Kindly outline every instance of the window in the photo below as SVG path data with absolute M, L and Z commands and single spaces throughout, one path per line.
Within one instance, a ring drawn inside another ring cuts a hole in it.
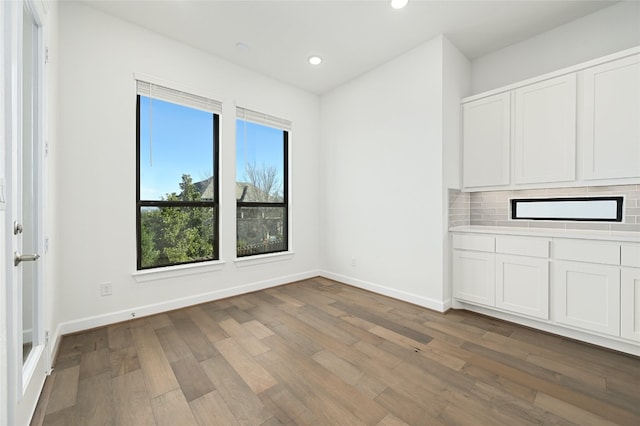
M 526 199 L 511 199 L 511 219 L 561 221 L 584 221 L 607 222 L 622 222 L 623 216 L 623 196 L 612 196 L 610 197 L 575 197 L 571 198 L 563 197 L 558 198 Z
M 236 161 L 237 234 L 237 257 L 288 251 L 288 141 L 290 126 L 288 121 L 241 108 L 237 108 Z
M 137 270 L 173 265 L 215 260 L 219 258 L 218 235 L 218 152 L 220 103 L 209 99 L 137 80 Z

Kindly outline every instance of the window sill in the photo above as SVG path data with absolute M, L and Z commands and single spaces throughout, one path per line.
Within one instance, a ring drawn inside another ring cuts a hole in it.
M 233 261 L 237 267 L 241 267 L 250 266 L 282 261 L 291 260 L 295 253 L 291 251 L 274 253 L 237 258 Z
M 225 263 L 224 261 L 209 261 L 211 262 L 206 262 L 191 264 L 170 266 L 137 271 L 136 271 L 131 274 L 138 283 L 174 278 L 185 276 L 218 271 L 222 269 Z

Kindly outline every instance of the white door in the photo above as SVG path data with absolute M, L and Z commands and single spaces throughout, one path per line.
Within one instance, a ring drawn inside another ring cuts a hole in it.
M 458 250 L 453 250 L 453 294 L 456 299 L 463 301 L 481 304 L 489 306 L 494 306 L 495 302 L 495 255 L 492 253 Z
M 515 91 L 515 118 L 514 163 L 515 184 L 570 181 L 575 180 L 576 112 L 576 74 L 570 74 L 523 87 Z
M 5 165 L 6 206 L 3 223 L 5 240 L 3 251 L 6 274 L 5 312 L 7 344 L 6 367 L 7 403 L 6 418 L 2 417 L 0 421 L 18 425 L 28 424 L 48 369 L 43 326 L 42 286 L 44 270 L 39 259 L 44 247 L 42 234 L 43 212 L 43 109 L 43 84 L 44 54 L 41 22 L 43 17 L 41 3 L 23 2 L 3 2 L 4 27 L 3 32 L 4 64 L 2 76 L 3 91 L 7 101 L 3 110 L 3 120 L 5 127 L 3 138 Z
M 583 179 L 629 178 L 640 177 L 640 55 L 635 55 L 587 69 L 582 72 L 583 80 L 581 114 Z
M 640 269 L 623 269 L 621 273 L 621 336 L 625 338 L 640 342 Z
M 556 261 L 552 280 L 554 291 L 555 320 L 559 323 L 619 337 L 620 329 L 620 267 L 577 262 Z
M 496 307 L 517 313 L 543 319 L 549 319 L 549 263 L 546 258 L 542 258 L 496 254 L 496 290 L 495 303 Z
M 503 93 L 463 104 L 463 187 L 475 187 L 509 185 L 510 129 L 510 93 Z

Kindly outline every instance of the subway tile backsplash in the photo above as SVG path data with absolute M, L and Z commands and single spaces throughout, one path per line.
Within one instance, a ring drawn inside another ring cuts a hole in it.
M 568 229 L 579 229 L 640 232 L 640 185 L 618 185 L 612 186 L 564 188 L 477 192 L 467 193 L 452 189 L 449 190 L 449 227 L 469 225 L 502 226 Z M 510 220 L 511 212 L 509 198 L 536 198 L 598 196 L 603 195 L 624 195 L 624 215 L 622 223 L 585 222 L 565 221 L 540 221 Z
M 449 216 L 449 227 L 453 227 L 470 225 L 470 193 L 466 193 L 453 189 L 449 189 L 448 193 L 449 197 L 449 204 L 448 208 Z

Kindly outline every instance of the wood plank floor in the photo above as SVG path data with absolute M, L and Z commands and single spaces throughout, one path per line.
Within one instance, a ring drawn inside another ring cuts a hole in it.
M 527 425 L 531 424 L 592 425 L 640 425 L 640 359 L 463 311 L 441 314 L 322 278 L 312 279 L 63 337 L 53 374 L 47 379 L 32 425 L 291 425 L 296 424 L 331 425 Z

